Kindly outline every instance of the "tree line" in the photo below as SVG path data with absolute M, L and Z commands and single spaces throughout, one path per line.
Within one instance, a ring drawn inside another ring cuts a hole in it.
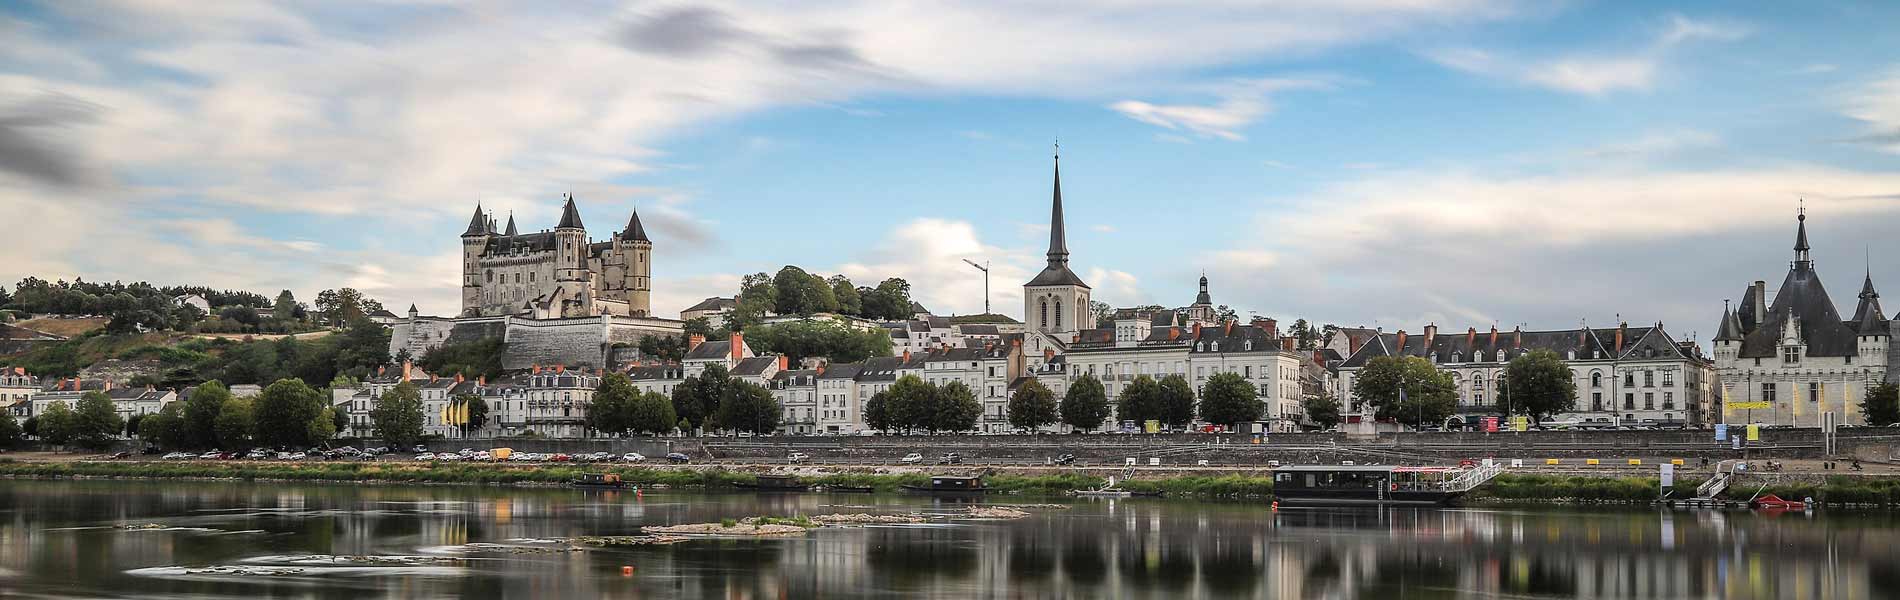
M 203 286 L 155 286 L 146 282 L 93 283 L 82 280 L 50 282 L 30 276 L 17 283 L 11 293 L 0 286 L 0 310 L 33 314 L 108 316 L 107 333 L 128 333 L 142 330 L 211 333 L 292 333 L 324 326 L 339 327 L 350 321 L 384 309 L 381 303 L 349 287 L 325 290 L 317 295 L 314 308 L 297 301 L 292 291 L 283 290 L 273 299 L 250 291 L 218 290 Z M 188 304 L 177 304 L 175 297 L 194 294 L 206 298 L 210 313 Z
M 729 327 L 744 330 L 763 321 L 768 314 L 808 316 L 819 313 L 832 313 L 881 321 L 909 320 L 912 316 L 911 284 L 900 278 L 888 278 L 874 286 L 857 286 L 847 277 L 841 274 L 825 277 L 788 264 L 774 275 L 761 272 L 744 276 L 736 298 L 737 304 L 728 317 Z
M 1060 422 L 1078 430 L 1088 431 L 1102 427 L 1111 415 L 1124 422 L 1133 421 L 1138 427 L 1150 420 L 1171 428 L 1185 428 L 1198 417 L 1204 422 L 1233 426 L 1258 421 L 1266 408 L 1253 386 L 1237 373 L 1216 373 L 1196 392 L 1184 377 L 1178 374 L 1168 375 L 1158 381 L 1146 375 L 1137 376 L 1110 407 L 1103 384 L 1094 375 L 1085 375 L 1072 382 L 1059 402 L 1047 387 L 1034 380 L 1024 382 L 1011 396 L 1007 409 L 1009 423 L 1017 429 L 1033 430 Z

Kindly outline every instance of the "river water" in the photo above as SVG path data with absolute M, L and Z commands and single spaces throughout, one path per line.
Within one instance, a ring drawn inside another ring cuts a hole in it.
M 637 534 L 640 526 L 706 522 L 763 514 L 896 513 L 956 514 L 968 506 L 909 496 L 712 494 L 665 490 L 645 494 L 550 489 L 255 483 L 0 480 L 0 597 L 337 598 L 394 597 L 552 598 L 606 596 L 632 598 L 1404 598 L 1566 597 L 1885 598 L 1900 596 L 1900 521 L 1885 513 L 1757 514 L 1615 509 L 1282 509 L 1277 512 L 1256 503 L 1161 500 L 1063 501 L 1069 509 L 1032 508 L 1029 518 L 1002 521 L 944 518 L 927 524 L 823 529 L 784 539 L 702 539 L 672 545 L 550 553 L 556 537 Z M 1038 502 L 1009 496 L 988 503 Z

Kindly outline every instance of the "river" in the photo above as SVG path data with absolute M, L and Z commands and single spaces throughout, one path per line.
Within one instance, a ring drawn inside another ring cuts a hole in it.
M 1887 513 L 1759 514 L 1615 509 L 1270 509 L 1257 503 L 1162 500 L 1084 500 L 1066 509 L 1031 508 L 1031 517 L 1014 520 L 949 519 L 967 506 L 919 497 L 811 494 L 761 495 L 658 490 L 639 498 L 630 493 L 554 489 L 161 481 L 58 481 L 0 480 L 0 596 L 228 598 L 513 598 L 614 597 L 643 598 L 1433 598 L 1546 597 L 1891 598 L 1900 592 L 1900 521 Z M 862 512 L 945 515 L 927 524 L 822 529 L 789 538 L 703 539 L 669 545 L 559 552 L 552 538 L 637 534 L 640 526 L 706 522 L 749 516 Z M 989 503 L 1039 502 L 1012 496 Z

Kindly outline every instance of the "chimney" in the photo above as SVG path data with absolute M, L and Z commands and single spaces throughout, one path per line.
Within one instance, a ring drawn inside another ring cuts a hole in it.
M 1428 349 L 1431 347 L 1434 341 L 1437 330 L 1435 323 L 1428 323 L 1424 328 L 1424 347 Z
M 1495 324 L 1490 328 L 1489 347 L 1493 349 L 1497 348 L 1497 330 Z
M 1403 355 L 1407 340 L 1407 334 L 1405 330 L 1402 329 L 1397 331 L 1396 336 L 1396 344 L 1395 353 L 1399 355 Z
M 1312 352 L 1311 358 L 1314 363 L 1320 365 L 1325 365 L 1326 359 L 1323 350 L 1317 350 L 1317 349 Z
M 409 381 L 411 378 L 413 362 L 405 360 L 402 365 L 401 381 Z
M 788 356 L 782 354 L 778 356 L 778 364 L 777 366 L 778 370 L 783 371 L 788 370 L 789 362 Z
M 1173 341 L 1179 339 L 1180 332 L 1178 327 L 1168 327 L 1168 340 Z
M 1055 352 L 1053 348 L 1045 348 L 1044 351 L 1045 361 L 1052 361 L 1055 356 Z
M 1468 349 L 1475 347 L 1475 336 L 1476 332 L 1475 327 L 1469 327 L 1465 344 Z
M 906 349 L 901 356 L 901 360 L 900 364 L 908 364 L 911 359 L 911 354 L 909 349 Z
M 376 375 L 380 377 L 384 375 L 386 371 L 386 365 L 379 365 L 377 368 Z
M 1264 328 L 1267 333 L 1267 337 L 1272 338 L 1279 337 L 1279 333 L 1277 329 L 1277 320 L 1270 318 L 1264 319 L 1265 324 Z
M 1014 338 L 1011 343 L 1013 347 L 1020 347 L 1022 343 L 1022 338 Z
M 477 380 L 478 386 L 486 387 L 486 380 L 485 375 L 480 375 Z
M 105 379 L 103 382 L 103 390 L 108 392 L 112 390 L 112 381 L 109 379 Z
M 1626 337 L 1627 322 L 1620 322 L 1614 338 L 1615 347 L 1615 351 L 1620 356 L 1623 350 Z
M 742 349 L 744 345 L 743 334 L 739 331 L 733 331 L 730 338 L 731 354 L 731 358 L 736 361 L 742 357 Z
M 432 383 L 436 382 L 438 378 L 435 374 L 431 373 L 430 375 L 429 373 L 429 381 Z
M 1202 336 L 1202 322 L 1196 321 L 1193 326 L 1193 330 L 1192 334 L 1194 339 L 1199 340 Z
M 565 374 L 565 364 L 561 365 L 555 365 L 555 373 L 560 374 Z
M 1230 336 L 1232 328 L 1234 325 L 1235 321 L 1230 320 L 1223 323 L 1223 337 Z
M 540 365 L 536 364 L 532 366 L 532 374 L 538 374 L 542 371 Z
M 1520 349 L 1522 340 L 1521 331 L 1521 326 L 1514 326 L 1513 333 L 1513 349 Z
M 1282 348 L 1284 351 L 1291 352 L 1295 350 L 1295 344 L 1297 340 L 1294 338 L 1289 337 L 1280 339 Z

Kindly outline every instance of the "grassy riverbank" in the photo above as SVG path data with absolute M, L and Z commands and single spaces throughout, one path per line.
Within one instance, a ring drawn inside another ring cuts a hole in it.
M 1607 477 L 1543 475 L 1525 474 L 1521 475 L 1502 475 L 1472 493 L 1470 499 L 1477 501 L 1579 503 L 1616 503 L 1647 502 L 1658 498 L 1660 480 L 1654 477 Z M 1765 487 L 1744 482 L 1733 485 L 1724 492 L 1722 499 L 1744 502 L 1759 492 L 1793 500 L 1809 498 L 1821 503 L 1900 505 L 1900 479 L 1841 476 L 1832 476 L 1819 483 L 1805 482 L 1773 483 Z M 1693 495 L 1695 488 L 1704 481 L 1696 479 L 1677 479 L 1674 497 L 1685 498 Z

